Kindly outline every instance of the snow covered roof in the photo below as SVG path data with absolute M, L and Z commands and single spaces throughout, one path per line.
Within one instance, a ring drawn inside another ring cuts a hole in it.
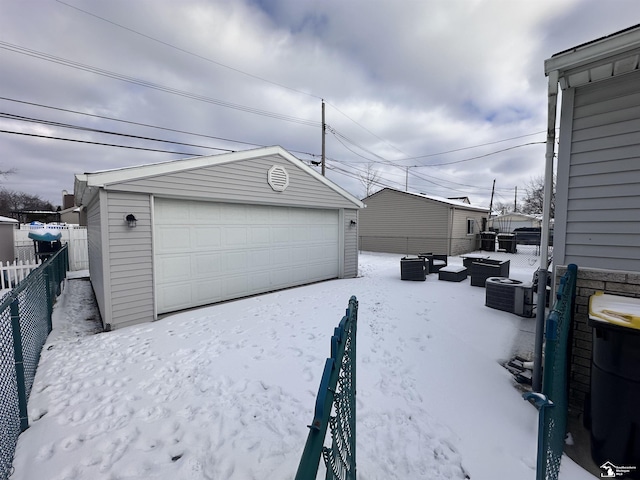
M 488 213 L 489 209 L 485 207 L 474 206 L 467 203 L 463 201 L 451 199 L 446 198 L 437 196 L 420 193 L 406 192 L 390 188 L 385 188 L 369 196 L 371 197 L 383 191 L 391 191 L 399 193 L 418 197 L 430 200 L 465 209 Z M 366 204 L 366 197 L 364 200 Z
M 15 219 L 7 217 L 1 216 L 0 217 L 0 223 L 17 223 L 19 222 Z

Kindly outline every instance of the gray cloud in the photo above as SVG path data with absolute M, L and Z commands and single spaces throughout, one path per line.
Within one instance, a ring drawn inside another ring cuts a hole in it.
M 0 90 L 3 97 L 210 136 L 201 137 L 1 100 L 0 112 L 122 133 L 235 150 L 257 145 L 282 145 L 304 160 L 317 159 L 321 148 L 320 98 L 327 100 L 327 149 L 329 177 L 358 197 L 365 193 L 358 177 L 371 162 L 383 184 L 403 189 L 408 180 L 410 190 L 444 196 L 469 196 L 474 204 L 488 206 L 492 182 L 496 178 L 497 198 L 512 200 L 517 186 L 520 197 L 528 180 L 543 173 L 545 146 L 527 144 L 546 140 L 546 83 L 542 62 L 557 52 L 631 26 L 630 21 L 640 13 L 640 4 L 632 0 L 576 0 L 520 2 L 501 0 L 414 1 L 393 2 L 349 1 L 301 2 L 296 0 L 254 1 L 129 1 L 92 2 L 85 0 L 58 2 L 0 0 L 2 36 Z M 59 205 L 62 189 L 73 190 L 73 174 L 169 160 L 181 156 L 1 133 L 1 169 L 16 168 L 18 173 L 2 180 L 2 187 L 34 194 Z M 47 136 L 152 148 L 196 154 L 216 154 L 219 150 L 146 141 L 0 118 L 0 129 Z M 27 50 L 17 54 L 7 43 Z

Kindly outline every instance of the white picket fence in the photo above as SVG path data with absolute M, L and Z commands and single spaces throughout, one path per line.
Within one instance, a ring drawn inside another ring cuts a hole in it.
M 75 225 L 64 225 L 59 227 L 62 233 L 61 240 L 63 244 L 68 244 L 69 266 L 70 271 L 86 270 L 89 268 L 88 255 L 87 232 L 87 228 Z M 18 261 L 28 262 L 35 261 L 34 241 L 28 237 L 29 229 L 29 225 L 21 225 L 22 228 L 14 230 L 14 236 L 15 254 Z
M 30 272 L 36 269 L 42 262 L 38 259 L 33 259 L 26 262 L 22 260 L 4 263 L 0 261 L 0 290 L 10 289 L 13 288 L 28 276 Z

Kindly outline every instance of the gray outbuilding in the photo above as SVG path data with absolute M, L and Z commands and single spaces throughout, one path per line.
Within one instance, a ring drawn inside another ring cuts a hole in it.
M 166 313 L 329 279 L 356 277 L 358 269 L 358 213 L 363 203 L 280 147 L 266 147 L 253 150 L 77 175 L 75 181 L 76 202 L 86 208 L 90 275 L 105 330 L 154 320 Z
M 360 249 L 366 251 L 411 254 L 430 252 L 437 254 L 458 255 L 477 249 L 478 234 L 485 228 L 489 209 L 480 207 L 475 207 L 462 201 L 427 195 L 405 192 L 389 188 L 385 188 L 363 199 L 366 208 L 360 212 Z
M 0 216 L 0 262 L 12 262 L 16 260 L 14 244 L 15 243 L 14 236 L 14 230 L 18 225 L 18 221 L 12 218 Z

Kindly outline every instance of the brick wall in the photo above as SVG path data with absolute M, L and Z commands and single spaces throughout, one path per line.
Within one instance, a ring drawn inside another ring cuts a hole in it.
M 577 417 L 583 413 L 585 398 L 590 389 L 590 379 L 593 329 L 588 325 L 588 315 L 589 297 L 597 291 L 602 291 L 608 294 L 621 295 L 629 297 L 640 297 L 640 273 L 583 268 L 578 265 L 578 271 L 576 289 L 576 307 L 571 337 L 569 384 L 569 415 Z M 556 285 L 560 284 L 559 279 L 566 271 L 566 266 L 558 266 L 556 270 Z

